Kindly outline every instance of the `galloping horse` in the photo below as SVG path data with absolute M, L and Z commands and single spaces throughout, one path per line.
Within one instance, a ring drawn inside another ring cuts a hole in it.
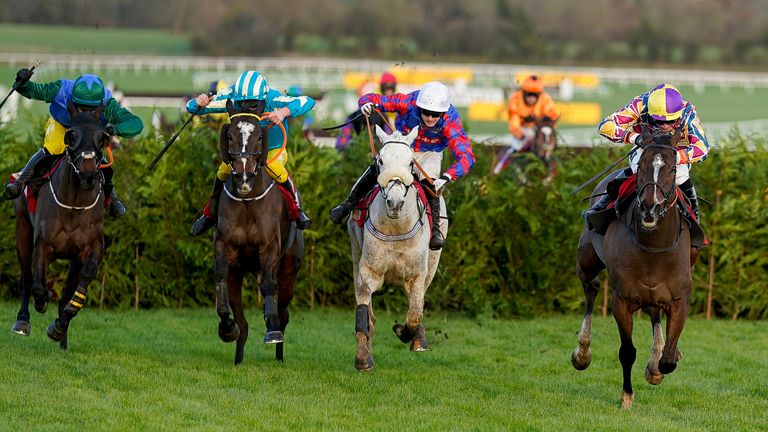
M 535 132 L 530 144 L 518 148 L 513 145 L 511 145 L 504 150 L 498 160 L 493 169 L 493 174 L 498 174 L 514 163 L 513 168 L 523 184 L 528 182 L 523 169 L 520 165 L 525 164 L 523 155 L 528 151 L 544 163 L 548 171 L 547 181 L 550 181 L 556 174 L 556 162 L 553 156 L 555 150 L 557 146 L 557 133 L 555 127 L 555 122 L 549 119 L 541 119 L 536 121 L 534 128 Z
M 372 307 L 372 294 L 382 287 L 385 282 L 403 287 L 409 298 L 409 308 L 405 324 L 397 324 L 392 328 L 403 343 L 411 343 L 411 351 L 426 351 L 428 346 L 422 321 L 425 294 L 435 274 L 441 251 L 431 251 L 428 246 L 430 238 L 429 219 L 426 207 L 421 200 L 412 173 L 414 158 L 411 144 L 418 134 L 418 128 L 414 128 L 408 135 L 404 136 L 398 131 L 388 136 L 378 125 L 375 132 L 383 144 L 377 158 L 379 187 L 367 210 L 367 216 L 361 228 L 352 217 L 348 220 L 348 232 L 351 242 L 356 300 L 356 331 L 357 349 L 354 366 L 360 371 L 371 370 L 374 366 L 372 352 L 375 318 Z M 444 202 L 441 206 L 441 232 L 446 236 L 448 227 Z
M 66 147 L 64 159 L 60 161 L 47 184 L 41 187 L 37 195 L 36 210 L 33 214 L 25 193 L 13 201 L 16 218 L 17 253 L 21 270 L 20 287 L 22 303 L 12 330 L 17 333 L 28 336 L 30 331 L 29 299 L 33 295 L 35 311 L 45 313 L 50 298 L 46 281 L 48 265 L 55 259 L 69 259 L 68 272 L 58 306 L 58 317 L 48 327 L 47 334 L 54 341 L 59 341 L 61 349 L 67 349 L 67 332 L 70 322 L 77 314 L 85 302 L 87 287 L 96 274 L 103 255 L 104 243 L 103 232 L 104 195 L 102 186 L 103 178 L 99 170 L 103 148 L 109 141 L 100 120 L 104 105 L 90 112 L 80 112 L 70 103 L 68 107 L 73 124 L 64 136 Z
M 643 308 L 650 316 L 653 334 L 652 351 L 645 372 L 646 381 L 654 385 L 659 384 L 665 375 L 673 372 L 682 355 L 677 346 L 688 313 L 688 302 L 692 287 L 691 271 L 700 250 L 691 246 L 691 233 L 677 206 L 679 193 L 675 185 L 676 163 L 675 145 L 680 139 L 680 132 L 672 136 L 668 134 L 655 136 L 643 135 L 643 152 L 640 158 L 636 176 L 635 194 L 629 208 L 610 224 L 604 236 L 584 228 L 579 240 L 577 274 L 582 283 L 586 299 L 585 315 L 579 335 L 579 345 L 572 354 L 571 362 L 577 370 L 587 369 L 591 361 L 591 317 L 599 286 L 598 273 L 607 266 L 609 280 L 613 290 L 612 307 L 621 340 L 619 356 L 623 371 L 622 408 L 631 408 L 634 398 L 631 382 L 631 370 L 636 358 L 636 349 L 632 342 L 633 312 Z M 609 177 L 596 187 L 593 195 L 598 195 L 606 190 Z M 665 344 L 661 326 L 662 311 L 667 315 Z M 618 203 L 619 211 L 623 211 L 624 203 Z
M 276 360 L 283 360 L 284 333 L 289 319 L 288 306 L 294 295 L 294 285 L 303 255 L 303 236 L 291 221 L 280 189 L 267 173 L 267 135 L 259 123 L 264 109 L 263 103 L 254 111 L 237 112 L 231 100 L 226 103 L 231 123 L 222 127 L 220 134 L 220 157 L 231 166 L 232 170 L 220 198 L 217 227 L 214 241 L 215 251 L 214 273 L 216 282 L 216 309 L 220 319 L 218 334 L 223 342 L 237 341 L 234 365 L 243 361 L 245 343 L 248 337 L 248 324 L 244 316 L 242 300 L 242 282 L 246 271 L 254 272 L 260 276 L 259 290 L 264 298 L 264 318 L 266 322 L 265 344 L 276 344 Z M 230 309 L 235 319 L 230 318 Z

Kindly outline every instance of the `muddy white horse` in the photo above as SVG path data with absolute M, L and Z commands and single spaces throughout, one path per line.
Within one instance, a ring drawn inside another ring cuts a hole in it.
M 359 212 L 348 220 L 348 231 L 351 242 L 356 300 L 356 331 L 357 349 L 354 366 L 363 372 L 373 368 L 372 346 L 375 324 L 375 318 L 372 308 L 372 294 L 381 288 L 384 283 L 402 286 L 409 298 L 409 308 L 405 324 L 397 324 L 392 328 L 403 343 L 411 343 L 411 351 L 425 351 L 429 349 L 422 320 L 425 294 L 436 272 L 441 252 L 429 250 L 430 230 L 428 209 L 419 196 L 419 189 L 415 186 L 413 170 L 414 155 L 411 144 L 418 134 L 418 128 L 413 128 L 408 135 L 402 135 L 398 130 L 389 136 L 377 126 L 376 134 L 383 144 L 376 161 L 379 172 L 377 193 L 370 203 L 362 227 L 358 226 Z M 445 214 L 445 204 L 441 201 L 441 233 L 447 235 L 448 223 Z

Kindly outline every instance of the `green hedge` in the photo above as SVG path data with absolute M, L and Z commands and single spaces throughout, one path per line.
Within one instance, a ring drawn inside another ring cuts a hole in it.
M 494 158 L 493 148 L 476 145 L 477 165 L 467 177 L 451 185 L 446 195 L 451 225 L 437 276 L 427 295 L 427 309 L 509 317 L 582 310 L 582 289 L 575 275 L 575 250 L 582 223 L 580 212 L 586 203 L 569 193 L 578 185 L 621 156 L 626 149 L 558 150 L 559 174 L 551 183 L 542 182 L 544 166 L 532 160 L 523 167 L 529 182 L 523 185 L 513 169 L 496 176 L 489 176 Z M 217 162 L 216 132 L 208 129 L 187 130 L 152 172 L 146 167 L 168 138 L 151 133 L 116 150 L 116 185 L 130 212 L 120 221 L 107 220 L 105 230 L 107 250 L 97 280 L 90 287 L 89 303 L 109 307 L 158 307 L 209 306 L 213 304 L 212 236 L 192 237 L 188 232 L 209 194 Z M 756 319 L 768 317 L 768 291 L 764 289 L 768 262 L 767 149 L 735 131 L 692 172 L 700 195 L 718 205 L 702 205 L 703 218 L 713 245 L 703 251 L 694 271 L 693 313 L 702 313 L 706 306 L 711 256 L 714 277 L 713 302 L 715 315 Z M 289 146 L 290 166 L 314 224 L 305 232 L 306 246 L 304 266 L 300 274 L 295 303 L 308 306 L 339 305 L 348 306 L 354 304 L 349 240 L 344 229 L 327 220 L 328 209 L 344 198 L 348 190 L 370 160 L 366 136 L 360 137 L 345 154 L 328 148 L 317 148 L 294 132 Z M 18 170 L 41 141 L 42 130 L 24 139 L 6 128 L 0 130 L 0 146 L 5 157 L 0 163 L 3 174 Z M 0 247 L 2 299 L 15 297 L 18 274 L 12 217 L 0 226 Z M 377 298 L 378 307 L 402 307 L 406 300 L 399 287 L 385 287 Z M 257 290 L 253 276 L 247 277 L 248 301 L 256 302 Z M 3 202 L 1 213 L 12 216 L 11 203 Z M 50 276 L 54 280 L 62 267 L 59 263 Z

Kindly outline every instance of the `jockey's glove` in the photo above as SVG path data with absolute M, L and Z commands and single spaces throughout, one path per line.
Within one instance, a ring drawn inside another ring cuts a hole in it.
M 452 180 L 448 174 L 444 174 L 434 181 L 434 186 L 436 193 L 448 183 Z
M 689 159 L 687 153 L 685 149 L 682 148 L 677 150 L 676 160 L 676 164 L 687 164 L 689 163 Z
M 19 87 L 17 86 L 22 85 L 25 83 L 30 80 L 34 72 L 31 70 L 27 68 L 23 68 L 18 71 L 17 72 L 15 80 L 15 87 Z
M 367 102 L 360 107 L 361 112 L 366 116 L 370 116 L 375 106 L 375 104 L 371 102 Z
M 110 136 L 112 136 L 116 135 L 116 131 L 114 125 L 110 123 L 108 123 L 104 129 L 104 133 Z

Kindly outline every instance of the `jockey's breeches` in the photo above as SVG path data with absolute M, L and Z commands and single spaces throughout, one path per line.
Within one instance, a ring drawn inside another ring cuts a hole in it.
M 283 149 L 282 153 L 273 161 L 267 164 L 266 168 L 269 176 L 279 183 L 284 183 L 288 178 L 288 172 L 285 166 L 288 160 L 288 155 L 287 150 Z M 217 178 L 222 181 L 226 181 L 233 170 L 230 165 L 224 162 L 222 162 L 219 167 L 217 174 Z M 268 150 L 267 161 L 271 160 L 282 149 L 278 148 L 276 149 Z
M 47 120 L 43 147 L 52 155 L 58 155 L 63 153 L 65 149 L 64 136 L 67 130 L 66 127 L 51 117 Z
M 687 180 L 689 179 L 690 162 L 685 164 L 676 164 L 676 175 L 675 184 L 679 186 Z M 633 173 L 636 173 L 641 155 L 644 149 L 640 148 L 635 150 L 634 150 L 630 157 L 630 167 Z

